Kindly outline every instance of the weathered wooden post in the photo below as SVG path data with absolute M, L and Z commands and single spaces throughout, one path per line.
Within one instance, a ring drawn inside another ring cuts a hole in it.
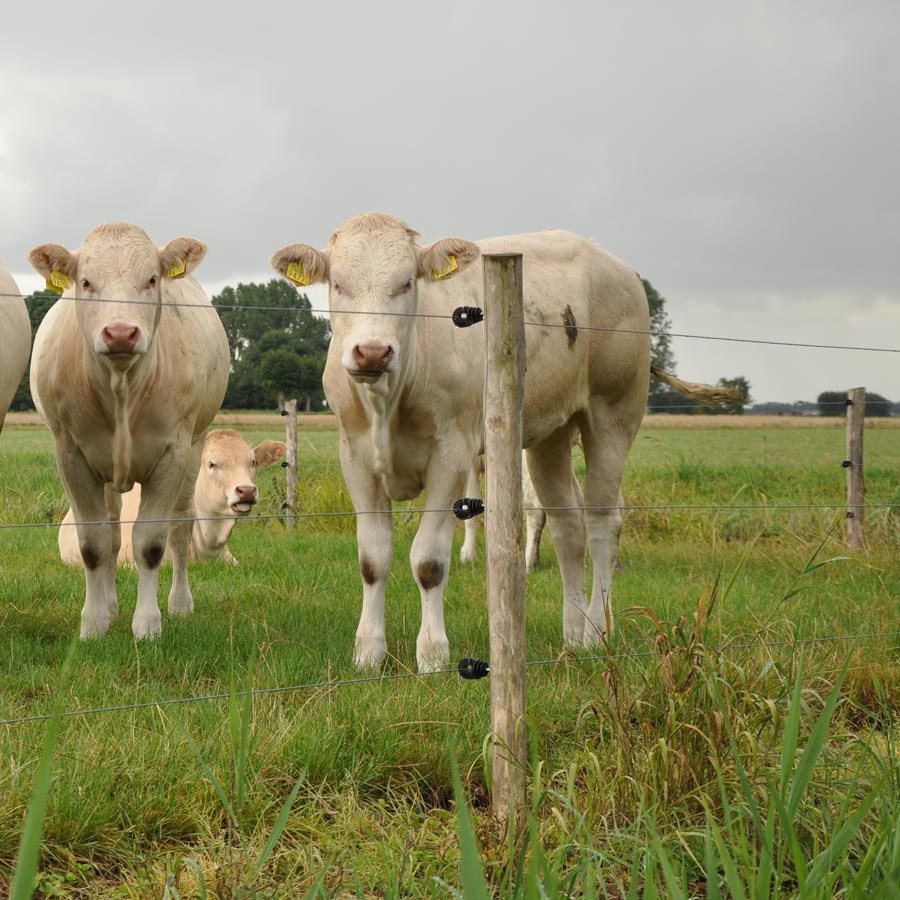
M 486 333 L 485 424 L 485 451 L 487 576 L 490 650 L 493 809 L 498 819 L 506 824 L 524 804 L 526 748 L 524 719 L 526 708 L 525 602 L 525 573 L 522 531 L 522 409 L 525 353 L 522 290 L 522 259 L 520 254 L 486 255 L 483 260 Z
M 283 508 L 286 512 L 286 518 L 285 523 L 288 529 L 293 529 L 295 508 L 297 493 L 297 409 L 298 403 L 296 399 L 285 401 L 281 414 L 286 417 L 285 425 L 287 450 L 285 461 L 281 464 L 287 468 L 286 479 L 286 498 Z
M 861 387 L 848 390 L 846 457 L 843 464 L 847 471 L 847 504 L 848 546 L 854 549 L 865 549 L 864 512 L 865 491 L 864 487 L 863 440 L 866 394 L 866 389 Z

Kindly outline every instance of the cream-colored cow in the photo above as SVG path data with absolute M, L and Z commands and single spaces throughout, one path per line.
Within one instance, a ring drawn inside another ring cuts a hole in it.
M 360 215 L 340 226 L 323 251 L 304 243 L 287 246 L 272 256 L 273 268 L 300 284 L 328 283 L 332 336 L 324 377 L 325 393 L 339 423 L 342 469 L 357 515 L 358 555 L 363 584 L 363 608 L 356 636 L 355 659 L 358 666 L 379 665 L 387 653 L 384 619 L 385 589 L 393 552 L 390 503 L 427 493 L 426 506 L 409 557 L 421 593 L 422 619 L 416 647 L 420 672 L 443 667 L 450 658 L 442 608 L 452 549 L 454 518 L 448 511 L 461 496 L 473 461 L 483 448 L 484 328 L 457 329 L 448 317 L 457 306 L 483 306 L 482 267 L 472 265 L 482 253 L 522 253 L 526 328 L 526 372 L 523 414 L 528 467 L 543 508 L 547 508 L 563 581 L 563 634 L 568 645 L 596 645 L 612 626 L 611 584 L 621 525 L 619 496 L 627 455 L 645 410 L 650 372 L 649 306 L 637 272 L 590 240 L 560 230 L 473 242 L 449 237 L 425 247 L 416 244 L 417 234 L 398 218 L 384 215 Z M 582 434 L 586 465 L 585 513 L 580 512 L 572 478 L 571 447 L 576 431 Z M 585 593 L 585 543 L 594 561 L 591 601 Z
M 286 454 L 286 443 L 267 439 L 252 449 L 238 432 L 228 429 L 218 429 L 207 434 L 194 491 L 194 511 L 196 518 L 193 527 L 189 559 L 217 559 L 229 564 L 238 564 L 227 545 L 237 519 L 248 515 L 259 500 L 259 492 L 254 480 L 255 472 L 280 460 Z M 138 513 L 141 494 L 140 484 L 135 484 L 134 488 L 122 497 L 121 520 L 121 545 L 117 559 L 118 564 L 134 565 L 132 527 Z M 70 564 L 82 564 L 72 509 L 67 512 L 59 531 L 58 542 L 61 559 Z M 167 547 L 164 559 L 171 560 L 171 550 Z
M 28 311 L 14 278 L 0 265 L 0 430 L 2 430 L 6 414 L 18 388 L 28 363 L 31 347 L 31 329 Z
M 114 570 L 121 539 L 119 523 L 122 496 L 139 481 L 143 490 L 132 540 L 138 573 L 138 596 L 131 628 L 136 639 L 160 634 L 161 617 L 157 601 L 159 567 L 168 541 L 173 553 L 173 578 L 167 606 L 171 615 L 188 614 L 194 607 L 186 569 L 193 514 L 192 498 L 206 432 L 224 397 L 230 360 L 226 335 L 215 310 L 191 273 L 207 252 L 204 243 L 182 236 L 160 248 L 138 227 L 123 223 L 108 223 L 92 229 L 81 248 L 71 252 L 58 244 L 44 244 L 31 251 L 30 260 L 40 274 L 66 291 L 39 325 L 32 358 L 31 388 L 35 403 L 53 433 L 58 467 L 75 517 L 86 582 L 86 596 L 81 618 L 81 638 L 103 635 L 118 612 Z

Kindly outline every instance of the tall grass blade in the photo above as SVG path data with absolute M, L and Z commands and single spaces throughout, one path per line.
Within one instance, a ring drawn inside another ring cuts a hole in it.
M 49 796 L 52 766 L 59 725 L 60 695 L 58 690 L 52 706 L 53 715 L 48 725 L 20 840 L 16 864 L 12 879 L 9 900 L 29 900 L 34 892 L 44 825 Z M 60 672 L 59 684 L 67 684 L 69 672 L 78 642 L 77 636 L 70 644 Z
M 461 873 L 462 895 L 465 900 L 488 900 L 491 896 L 487 888 L 471 817 L 463 789 L 455 754 L 451 750 L 450 761 L 457 812 L 461 861 Z

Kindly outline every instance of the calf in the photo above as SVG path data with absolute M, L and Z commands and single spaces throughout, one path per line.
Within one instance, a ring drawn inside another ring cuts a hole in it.
M 189 559 L 217 559 L 230 564 L 238 564 L 227 545 L 237 519 L 249 515 L 259 498 L 258 488 L 254 482 L 255 471 L 279 461 L 286 453 L 286 444 L 280 441 L 266 440 L 252 449 L 236 431 L 224 429 L 208 432 L 194 491 L 194 510 L 197 518 L 193 525 Z M 131 528 L 138 512 L 141 494 L 140 484 L 135 484 L 134 488 L 122 497 L 121 522 L 121 545 L 117 559 L 118 564 L 135 565 Z M 75 531 L 73 514 L 69 509 L 60 529 L 58 540 L 61 559 L 69 564 L 81 564 L 82 560 Z M 167 546 L 165 558 L 171 561 L 171 551 Z

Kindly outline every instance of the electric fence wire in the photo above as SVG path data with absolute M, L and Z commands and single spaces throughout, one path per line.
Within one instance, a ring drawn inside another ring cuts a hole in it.
M 82 718 L 90 716 L 223 700 L 249 695 L 255 698 L 269 695 L 328 690 L 356 685 L 460 674 L 461 665 L 422 673 L 410 672 L 374 675 L 273 687 L 231 692 L 170 698 L 109 706 L 77 709 L 58 712 L 0 719 L 0 727 L 4 727 L 44 721 L 51 719 Z M 750 642 L 713 648 L 714 653 L 751 649 L 765 649 L 779 647 L 870 640 L 881 638 L 900 638 L 900 631 L 890 631 L 789 639 L 769 642 Z M 530 660 L 525 665 L 530 668 L 557 665 L 572 665 L 595 662 L 612 661 L 617 662 L 659 656 L 660 650 L 650 650 L 607 654 L 585 657 L 573 656 L 567 653 L 548 659 Z

